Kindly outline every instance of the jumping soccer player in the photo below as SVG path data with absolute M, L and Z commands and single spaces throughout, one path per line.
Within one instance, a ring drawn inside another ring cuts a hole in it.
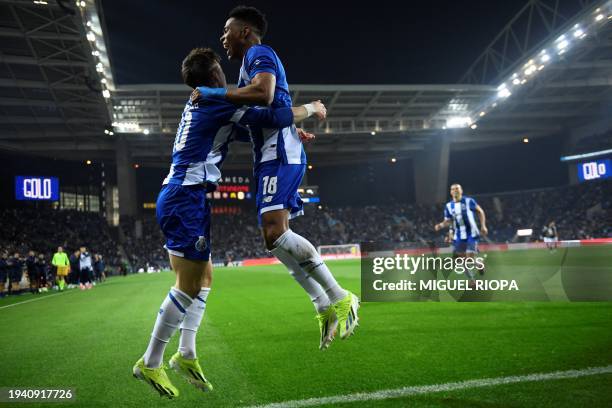
M 170 381 L 162 364 L 165 347 L 174 333 L 180 328 L 179 351 L 170 358 L 170 366 L 197 388 L 208 391 L 213 388 L 204 376 L 195 351 L 195 338 L 204 313 L 212 279 L 210 223 L 210 204 L 205 198 L 207 192 L 214 191 L 221 175 L 220 167 L 228 151 L 228 144 L 236 137 L 235 132 L 241 126 L 260 126 L 284 128 L 296 121 L 301 121 L 315 113 L 325 117 L 325 106 L 318 102 L 294 108 L 284 107 L 276 109 L 240 108 L 228 102 L 216 99 L 202 98 L 196 104 L 189 100 L 185 106 L 174 143 L 171 166 L 157 200 L 157 219 L 165 238 L 171 266 L 176 274 L 176 282 L 161 305 L 147 350 L 133 368 L 134 376 L 148 383 L 163 396 L 170 398 L 178 396 L 178 390 Z M 203 85 L 211 87 L 226 87 L 225 76 L 219 64 L 220 57 L 210 49 L 197 48 L 191 51 L 182 64 L 182 75 L 185 83 L 193 88 Z
M 472 197 L 463 196 L 463 190 L 461 184 L 452 184 L 450 188 L 450 193 L 452 200 L 445 205 L 444 216 L 444 220 L 434 226 L 435 232 L 450 226 L 454 222 L 454 234 L 453 238 L 454 256 L 460 258 L 469 257 L 473 258 L 478 251 L 478 243 L 481 233 L 484 237 L 488 234 L 488 230 L 486 226 L 486 216 L 484 211 Z M 466 270 L 471 282 L 474 282 L 475 276 L 471 270 Z M 480 233 L 476 222 L 475 212 L 478 216 L 480 225 Z
M 254 152 L 254 174 L 257 181 L 257 204 L 258 218 L 267 249 L 285 265 L 293 277 L 309 295 L 315 307 L 320 330 L 320 349 L 328 348 L 338 329 L 342 340 L 351 335 L 358 323 L 359 299 L 354 295 L 340 286 L 314 247 L 308 240 L 289 229 L 289 220 L 303 214 L 303 203 L 297 191 L 303 177 L 306 166 L 306 158 L 301 139 L 310 139 L 312 135 L 300 136 L 300 132 L 294 125 L 286 127 L 255 127 L 250 129 Z M 267 29 L 267 21 L 260 11 L 253 7 L 239 6 L 231 11 L 225 24 L 221 40 L 230 60 L 242 61 L 237 89 L 198 87 L 199 95 L 222 99 L 236 104 L 269 105 L 274 108 L 291 106 L 292 102 L 283 64 L 273 49 L 261 43 Z M 193 98 L 198 98 L 198 93 L 194 93 Z

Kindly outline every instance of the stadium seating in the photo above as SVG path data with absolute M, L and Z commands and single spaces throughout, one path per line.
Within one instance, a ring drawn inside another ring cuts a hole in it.
M 19 209 L 0 209 L 0 248 L 12 254 L 16 251 L 23 255 L 30 250 L 43 254 L 49 262 L 58 246 L 62 246 L 69 255 L 83 244 L 92 252 L 102 254 L 107 265 L 119 265 L 118 245 L 112 237 L 106 220 L 98 214 L 73 210 L 64 210 L 58 211 L 50 209 L 21 208 Z
M 535 231 L 531 239 L 538 239 L 542 226 L 552 220 L 556 221 L 560 239 L 577 239 L 612 236 L 612 183 L 603 181 L 567 187 L 518 192 L 474 196 L 487 213 L 489 229 L 489 239 L 495 242 L 506 242 L 514 240 L 517 229 L 531 228 Z M 306 209 L 307 216 L 292 220 L 292 229 L 311 238 L 315 245 L 327 245 L 376 241 L 409 241 L 425 243 L 433 241 L 440 245 L 444 244 L 444 233 L 434 233 L 433 225 L 443 218 L 443 204 L 417 205 L 412 204 L 358 207 L 326 207 L 320 210 L 313 206 Z M 269 253 L 265 249 L 256 222 L 255 214 L 247 211 L 240 214 L 225 215 L 219 214 L 213 217 L 212 233 L 214 250 L 214 261 L 221 262 L 251 258 L 268 257 Z M 127 240 L 134 245 L 126 244 L 126 250 L 131 251 L 132 260 L 140 260 L 143 268 L 147 261 L 153 265 L 161 265 L 165 260 L 165 253 L 159 251 L 164 241 L 154 218 L 143 220 L 143 239 L 137 240 L 132 236 Z M 124 232 L 128 236 L 131 228 L 124 226 Z
M 0 210 L 1 231 L 0 248 L 25 254 L 30 249 L 44 253 L 48 260 L 58 245 L 63 245 L 69 252 L 84 243 L 93 251 L 104 254 L 108 267 L 118 266 L 121 259 L 119 245 L 120 240 L 133 270 L 168 267 L 167 255 L 163 249 L 163 238 L 154 217 L 150 216 L 142 220 L 142 239 L 135 236 L 134 219 L 127 218 L 122 221 L 120 239 L 115 240 L 105 220 L 97 214 L 67 210 L 56 211 L 26 208 Z M 474 195 L 477 200 L 487 213 L 490 239 L 495 242 L 513 241 L 518 228 L 531 228 L 535 231 L 531 239 L 538 239 L 542 226 L 551 220 L 556 221 L 560 239 L 580 239 L 612 236 L 612 182 L 600 181 L 565 187 L 519 192 Z M 432 226 L 443 217 L 443 203 L 427 205 L 385 205 L 354 208 L 348 207 L 307 207 L 307 216 L 298 218 L 291 223 L 294 230 L 311 238 L 315 245 L 329 245 L 373 241 L 434 242 L 443 246 L 444 233 L 435 233 Z M 258 230 L 254 213 L 246 211 L 239 214 L 213 216 L 214 262 L 235 261 L 250 258 L 268 257 Z

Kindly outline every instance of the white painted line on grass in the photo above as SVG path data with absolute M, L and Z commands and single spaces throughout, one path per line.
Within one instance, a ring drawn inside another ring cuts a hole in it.
M 79 292 L 76 287 L 72 289 L 69 289 L 63 292 L 47 295 L 28 300 L 7 305 L 3 306 L 0 306 L 0 309 L 2 309 L 31 302 L 48 298 L 64 294 L 73 292 L 75 293 Z M 96 287 L 103 287 L 113 283 L 114 283 L 118 282 L 114 278 L 112 281 L 108 282 L 99 283 Z
M 612 365 L 598 367 L 592 367 L 583 369 L 563 371 L 559 371 L 547 373 L 538 373 L 526 375 L 478 379 L 440 384 L 417 386 L 413 386 L 363 393 L 356 393 L 344 395 L 296 400 L 253 406 L 249 408 L 270 408 L 303 407 L 318 406 L 326 404 L 347 403 L 390 399 L 430 393 L 444 392 L 457 390 L 510 384 L 528 382 L 536 382 L 552 380 L 575 378 L 610 373 L 612 373 Z
M 61 293 L 57 293 L 31 299 L 20 302 L 14 303 L 8 305 L 0 306 L 0 309 L 8 308 L 14 306 L 32 302 L 60 295 L 65 294 L 70 292 L 59 292 Z

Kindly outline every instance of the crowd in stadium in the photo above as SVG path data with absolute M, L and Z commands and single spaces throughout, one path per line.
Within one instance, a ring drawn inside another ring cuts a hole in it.
M 135 228 L 135 219 L 126 218 L 121 222 L 121 231 L 115 239 L 104 217 L 94 213 L 63 210 L 24 208 L 0 210 L 1 229 L 0 242 L 0 279 L 23 281 L 23 276 L 33 275 L 40 290 L 56 283 L 50 258 L 60 245 L 74 262 L 82 246 L 93 255 L 90 281 L 96 281 L 96 262 L 101 261 L 112 269 L 123 268 L 124 253 L 132 271 L 158 270 L 169 266 L 163 244 L 164 240 L 154 217 L 150 215 L 142 220 L 142 227 Z M 516 229 L 533 228 L 534 234 L 530 239 L 540 239 L 539 232 L 545 224 L 555 220 L 560 239 L 580 239 L 612 236 L 612 183 L 603 181 L 564 187 L 531 191 L 474 196 L 487 213 L 489 232 L 488 239 L 494 242 L 509 242 L 517 239 Z M 314 245 L 326 245 L 356 243 L 367 241 L 388 241 L 444 244 L 445 233 L 434 232 L 433 225 L 443 219 L 443 203 L 427 205 L 386 205 L 359 207 L 306 207 L 306 217 L 299 217 L 291 223 L 292 229 L 311 238 Z M 268 257 L 253 212 L 245 209 L 241 214 L 214 215 L 212 229 L 214 261 L 225 263 L 249 258 Z M 72 261 L 73 273 L 67 279 L 67 285 L 78 285 L 84 278 Z
M 124 217 L 121 221 L 120 227 L 123 238 L 123 247 L 128 257 L 129 262 L 136 271 L 140 270 L 147 271 L 151 268 L 156 269 L 169 267 L 168 255 L 163 246 L 164 241 L 155 217 L 145 217 L 140 220 L 142 227 L 137 234 L 136 219 L 132 217 Z
M 488 239 L 494 242 L 510 242 L 517 239 L 516 234 L 518 229 L 534 229 L 532 239 L 539 240 L 542 227 L 552 221 L 556 222 L 560 239 L 581 239 L 612 236 L 612 183 L 601 182 L 532 191 L 474 196 L 487 213 L 489 232 Z M 445 233 L 435 233 L 433 226 L 443 218 L 443 203 L 427 205 L 414 204 L 358 207 L 326 207 L 319 209 L 314 206 L 306 207 L 306 216 L 297 218 L 291 222 L 291 228 L 299 233 L 310 237 L 315 245 L 327 245 L 379 241 L 414 242 L 424 244 L 434 242 L 438 245 L 444 245 Z M 248 210 L 238 214 L 213 216 L 212 230 L 214 261 L 227 262 L 249 258 L 270 257 L 263 244 L 254 213 Z M 163 238 L 154 218 L 143 220 L 142 240 L 129 234 L 130 228 L 123 228 L 131 244 L 126 245 L 134 262 L 139 262 L 139 267 L 146 267 L 148 262 L 154 266 L 167 264 L 166 256 L 162 249 Z
M 107 265 L 119 265 L 118 245 L 112 237 L 106 220 L 98 214 L 73 210 L 64 210 L 58 211 L 46 208 L 22 208 L 20 209 L 0 209 L 0 292 L 18 293 L 24 291 L 41 292 L 57 286 L 57 269 L 52 263 L 52 259 L 60 246 L 65 254 L 70 272 L 67 276 L 65 282 L 69 287 L 78 286 L 84 289 L 92 287 L 94 282 L 102 280 Z

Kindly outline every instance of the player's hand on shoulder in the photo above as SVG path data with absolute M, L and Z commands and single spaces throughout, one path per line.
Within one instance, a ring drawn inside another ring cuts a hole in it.
M 301 128 L 297 128 L 297 132 L 299 137 L 303 144 L 304 143 L 308 143 L 316 138 L 317 137 L 313 134 L 308 132 Z

